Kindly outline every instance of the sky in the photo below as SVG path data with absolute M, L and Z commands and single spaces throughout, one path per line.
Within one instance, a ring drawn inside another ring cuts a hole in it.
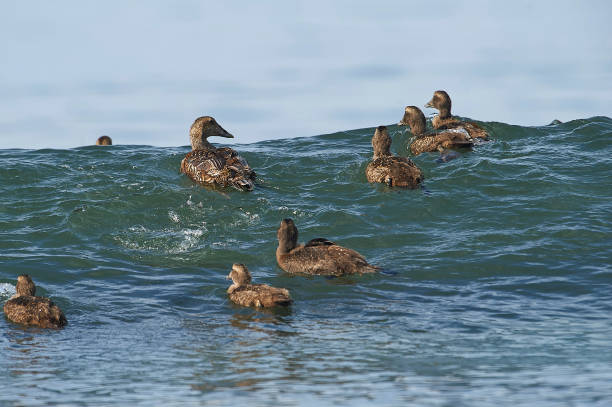
M 210 115 L 235 136 L 233 143 L 316 135 L 399 122 L 406 105 L 420 106 L 428 116 L 435 111 L 422 107 L 437 89 L 445 89 L 452 97 L 454 114 L 483 121 L 496 121 L 522 125 L 544 125 L 556 118 L 563 121 L 600 115 L 612 116 L 612 1 L 517 1 L 507 2 L 463 1 L 231 1 L 215 2 L 197 1 L 36 1 L 0 2 L 0 148 L 69 148 L 93 144 L 99 135 L 111 135 L 115 144 L 140 144 L 160 146 L 188 145 L 188 129 L 197 116 Z M 227 144 L 229 139 L 209 140 Z

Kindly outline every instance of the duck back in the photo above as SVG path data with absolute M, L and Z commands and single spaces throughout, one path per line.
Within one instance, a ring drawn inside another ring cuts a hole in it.
M 6 317 L 13 322 L 25 325 L 36 326 L 43 328 L 63 328 L 67 323 L 66 318 L 60 308 L 47 298 L 32 296 L 19 296 L 8 300 L 3 307 Z
M 246 161 L 236 153 L 233 149 L 227 147 L 213 150 L 194 150 L 187 154 L 181 163 L 181 172 L 186 174 L 193 180 L 199 183 L 216 185 L 222 187 L 232 186 L 242 190 L 251 190 L 254 186 L 255 173 L 248 165 Z
M 472 122 L 465 122 L 460 120 L 452 117 L 441 119 L 437 116 L 432 119 L 432 125 L 435 129 L 440 130 L 462 129 L 468 133 L 471 138 L 476 139 L 487 140 L 489 136 L 487 132 L 481 126 L 476 123 Z
M 405 157 L 383 156 L 376 159 L 369 163 L 366 169 L 366 176 L 368 181 L 372 183 L 384 183 L 390 186 L 404 187 L 416 189 L 423 180 L 423 176 L 421 171 L 412 161 Z
M 244 306 L 266 307 L 285 306 L 291 305 L 292 301 L 288 290 L 281 288 L 272 287 L 264 284 L 250 284 L 239 287 L 229 294 L 230 299 L 237 304 Z
M 324 244 L 319 243 L 312 245 L 298 246 L 286 254 L 277 253 L 277 260 L 280 267 L 284 270 L 291 273 L 301 273 L 319 275 L 332 275 L 339 276 L 349 274 L 359 274 L 376 272 L 378 268 L 367 263 L 366 259 L 357 252 L 353 250 L 334 244 Z
M 441 150 L 439 149 L 460 148 L 472 148 L 473 143 L 467 135 L 461 132 L 444 132 L 442 133 L 431 133 L 419 136 L 416 137 L 410 146 L 410 150 L 414 155 L 418 155 L 424 152 L 433 152 Z

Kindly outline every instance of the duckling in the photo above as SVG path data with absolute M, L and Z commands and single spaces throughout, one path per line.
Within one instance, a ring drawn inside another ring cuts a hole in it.
M 442 152 L 446 149 L 453 148 L 471 148 L 473 143 L 468 135 L 462 132 L 453 131 L 449 131 L 438 133 L 426 133 L 426 123 L 424 114 L 417 106 L 406 106 L 405 113 L 399 125 L 408 125 L 412 133 L 416 137 L 410 146 L 410 150 L 414 155 L 418 155 L 424 152 L 431 152 L 438 151 Z
M 304 245 L 297 245 L 298 231 L 292 219 L 283 219 L 277 232 L 279 245 L 276 251 L 277 264 L 288 273 L 302 273 L 320 275 L 330 275 L 339 276 L 348 274 L 376 272 L 379 268 L 367 263 L 366 259 L 356 251 L 340 246 L 324 238 L 318 238 L 311 240 Z
M 283 288 L 277 288 L 262 284 L 251 284 L 251 275 L 245 264 L 233 263 L 231 273 L 225 278 L 233 280 L 233 284 L 228 288 L 227 292 L 230 299 L 235 303 L 244 306 L 266 307 L 283 306 L 291 305 L 292 301 L 288 290 Z
M 432 119 L 432 126 L 436 129 L 452 129 L 463 130 L 467 132 L 471 138 L 486 140 L 488 139 L 488 133 L 479 125 L 473 122 L 465 122 L 451 116 L 451 100 L 449 95 L 443 90 L 437 90 L 430 101 L 424 106 L 428 108 L 436 108 L 440 113 Z
M 67 323 L 66 318 L 60 308 L 47 298 L 35 296 L 36 286 L 29 275 L 19 275 L 16 287 L 16 294 L 4 304 L 3 310 L 7 318 L 13 322 L 30 326 L 37 326 L 43 328 L 63 328 Z
M 100 137 L 99 137 L 96 142 L 96 145 L 112 145 L 112 139 L 108 136 L 104 135 Z
M 235 137 L 224 129 L 211 116 L 204 116 L 196 119 L 190 129 L 190 138 L 192 149 L 181 162 L 180 172 L 186 174 L 195 182 L 223 187 L 231 186 L 241 190 L 252 190 L 254 186 L 255 173 L 244 159 L 234 150 L 228 147 L 220 148 L 215 147 L 207 141 L 208 137 L 216 136 L 230 138 Z
M 371 183 L 384 183 L 390 186 L 395 186 L 411 188 L 417 188 L 423 180 L 423 176 L 421 171 L 408 157 L 393 156 L 390 151 L 391 139 L 385 126 L 378 126 L 372 139 L 372 144 L 374 152 L 373 159 L 368 165 L 366 169 L 366 174 L 367 180 Z

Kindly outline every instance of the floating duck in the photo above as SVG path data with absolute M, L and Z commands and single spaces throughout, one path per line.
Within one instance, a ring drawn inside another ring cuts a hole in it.
M 288 273 L 302 273 L 320 275 L 330 275 L 339 276 L 348 274 L 375 273 L 379 268 L 367 263 L 366 259 L 356 251 L 340 246 L 324 238 L 319 238 L 311 240 L 304 245 L 297 245 L 298 231 L 292 219 L 283 219 L 277 232 L 279 245 L 276 251 L 276 258 L 279 266 Z
M 373 150 L 374 152 L 373 159 L 368 165 L 366 169 L 366 176 L 368 181 L 372 183 L 384 183 L 390 186 L 395 186 L 411 188 L 417 188 L 423 180 L 423 176 L 421 171 L 408 157 L 393 156 L 390 151 L 391 139 L 385 126 L 379 126 L 375 131 L 372 141 Z
M 4 304 L 3 309 L 6 317 L 13 322 L 20 324 L 31 326 L 37 326 L 43 328 L 63 328 L 67 323 L 66 318 L 60 308 L 47 298 L 35 296 L 36 287 L 29 275 L 19 275 L 16 287 L 16 294 Z
M 266 307 L 283 306 L 291 305 L 292 301 L 288 290 L 283 288 L 277 288 L 262 284 L 251 284 L 251 274 L 244 264 L 234 263 L 231 271 L 227 278 L 232 280 L 233 284 L 228 288 L 227 292 L 230 300 L 237 304 L 244 306 Z
M 434 92 L 433 98 L 424 106 L 430 108 L 436 108 L 440 113 L 432 119 L 432 126 L 436 129 L 452 129 L 463 130 L 467 132 L 471 138 L 486 140 L 488 139 L 488 133 L 484 129 L 474 122 L 466 122 L 451 116 L 451 100 L 448 94 L 443 90 L 438 90 Z
M 403 118 L 399 124 L 402 125 L 408 125 L 415 138 L 409 148 L 414 155 L 418 155 L 424 152 L 431 152 L 438 151 L 442 152 L 446 149 L 455 148 L 472 148 L 473 142 L 468 134 L 460 131 L 447 131 L 438 133 L 434 132 L 426 133 L 426 123 L 424 114 L 417 106 L 406 106 Z
M 96 145 L 112 145 L 112 140 L 109 136 L 103 135 L 96 140 Z
M 181 163 L 180 172 L 186 174 L 195 182 L 223 187 L 231 186 L 243 190 L 252 190 L 254 186 L 255 173 L 244 159 L 234 150 L 228 147 L 217 148 L 208 142 L 206 138 L 215 136 L 233 138 L 233 135 L 224 130 L 211 116 L 204 116 L 196 119 L 190 129 L 190 138 L 192 151 L 185 156 Z

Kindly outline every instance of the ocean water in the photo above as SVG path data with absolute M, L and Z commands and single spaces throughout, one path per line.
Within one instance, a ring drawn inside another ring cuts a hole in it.
M 494 139 L 447 163 L 438 163 L 434 153 L 414 157 L 426 176 L 423 190 L 398 190 L 366 183 L 364 170 L 371 157 L 371 128 L 311 137 L 260 142 L 235 146 L 258 173 L 260 183 L 252 193 L 199 187 L 177 172 L 181 158 L 190 149 L 116 145 L 108 148 L 91 146 L 61 150 L 0 150 L 0 302 L 11 297 L 17 275 L 28 272 L 38 285 L 38 294 L 51 297 L 64 311 L 70 324 L 62 331 L 25 328 L 0 318 L 0 405 L 272 405 L 428 405 L 432 406 L 517 405 L 612 405 L 612 181 L 612 118 L 597 117 L 532 128 L 492 122 L 483 123 Z M 338 278 L 292 276 L 279 269 L 274 258 L 279 221 L 290 216 L 296 221 L 302 241 L 323 236 L 360 252 L 372 263 L 384 268 L 379 274 Z M 224 293 L 229 284 L 225 278 L 233 262 L 247 263 L 256 282 L 289 288 L 296 303 L 288 309 L 264 311 L 232 305 Z M 406 156 L 410 135 L 396 126 L 389 126 L 395 152 Z

